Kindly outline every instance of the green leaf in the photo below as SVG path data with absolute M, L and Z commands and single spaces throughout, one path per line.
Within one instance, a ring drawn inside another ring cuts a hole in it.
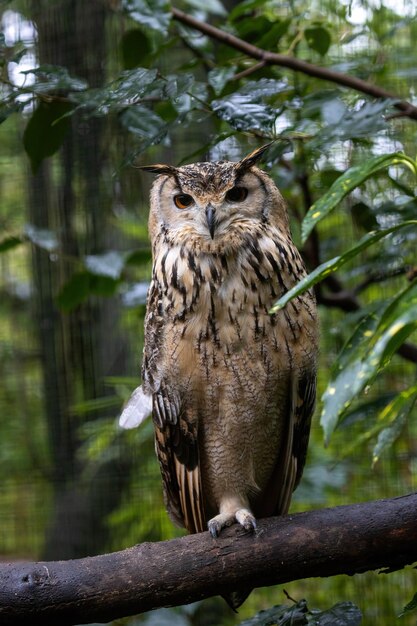
M 278 114 L 278 110 L 270 105 L 260 102 L 261 98 L 270 97 L 285 92 L 289 89 L 287 82 L 280 80 L 263 78 L 258 81 L 248 81 L 241 89 L 222 99 L 212 101 L 211 105 L 213 110 L 219 118 L 227 122 L 234 128 L 241 131 L 258 130 L 271 134 L 274 132 L 274 124 Z
M 99 276 L 107 277 L 115 280 L 119 279 L 125 264 L 125 254 L 117 251 L 109 251 L 105 253 L 97 255 L 88 255 L 84 257 L 84 263 L 87 270 L 92 274 Z
M 107 275 L 101 275 L 87 271 L 82 271 L 74 274 L 64 285 L 56 298 L 58 306 L 65 311 L 69 311 L 77 307 L 91 296 L 110 297 L 114 294 L 118 286 L 118 280 Z M 105 271 L 105 261 L 97 260 L 97 257 L 93 257 L 92 266 L 96 269 Z
M 371 351 L 377 343 L 380 337 L 396 324 L 398 318 L 404 313 L 408 313 L 410 306 L 417 306 L 417 284 L 413 282 L 377 313 L 376 309 L 361 320 L 354 331 L 352 335 L 343 348 L 332 370 L 330 381 L 323 397 L 324 404 L 321 417 L 321 421 L 327 441 L 333 431 L 344 417 L 348 411 L 355 393 L 359 393 L 368 382 L 362 374 L 360 379 L 359 374 L 362 370 L 362 361 L 368 358 Z M 381 428 L 375 429 L 364 434 L 363 440 L 367 441 L 373 436 L 377 435 Z
M 22 111 L 25 107 L 25 103 L 14 100 L 13 101 L 10 97 L 9 101 L 4 100 L 3 102 L 0 102 L 0 124 L 10 117 L 13 113 L 17 113 Z
M 21 74 L 33 74 L 36 79 L 35 84 L 30 86 L 30 91 L 41 95 L 50 93 L 51 91 L 58 92 L 82 91 L 88 88 L 88 83 L 84 80 L 70 76 L 66 67 L 44 64 L 34 69 L 22 71 Z
M 417 399 L 417 385 L 414 385 L 396 396 L 385 408 L 378 416 L 378 422 L 390 424 L 382 429 L 379 435 L 373 451 L 373 465 L 377 462 L 385 449 L 391 446 L 401 433 L 409 415 L 413 408 Z
M 314 26 L 305 29 L 304 34 L 307 43 L 310 48 L 318 53 L 323 56 L 327 53 L 331 43 L 331 35 L 329 31 L 322 26 Z
M 144 106 L 137 105 L 127 108 L 120 116 L 121 123 L 128 131 L 137 136 L 151 140 L 151 143 L 159 143 L 166 135 L 168 131 L 168 126 L 161 117 L 151 110 Z
M 265 33 L 269 34 L 273 27 L 273 23 L 267 16 L 263 14 L 254 14 L 249 18 L 237 21 L 234 26 L 237 34 L 239 38 L 243 39 L 247 42 L 258 46 Z
M 0 241 L 0 253 L 2 253 L 14 248 L 21 244 L 25 240 L 21 237 L 15 236 L 10 236 L 6 237 Z
M 365 420 L 374 419 L 376 411 L 378 411 L 378 415 L 375 423 L 369 428 L 366 427 L 351 443 L 344 447 L 341 457 L 342 459 L 350 456 L 357 446 L 367 443 L 376 437 L 378 438 L 374 448 L 372 467 L 378 461 L 380 456 L 385 449 L 391 446 L 401 433 L 407 419 L 415 403 L 416 397 L 410 399 L 410 395 L 414 393 L 414 386 L 398 395 L 392 392 L 381 395 L 375 399 L 361 404 L 352 411 L 348 410 L 343 416 L 343 425 L 345 426 L 353 422 L 356 417 L 360 417 Z
M 211 70 L 208 74 L 208 82 L 211 86 L 215 92 L 216 96 L 220 95 L 226 85 L 230 79 L 232 79 L 236 71 L 235 66 L 229 66 L 225 67 L 217 67 Z
M 356 350 L 352 348 L 333 374 L 329 383 L 322 397 L 323 407 L 320 421 L 323 428 L 326 442 L 357 396 L 366 386 L 372 384 L 377 375 L 389 362 L 394 353 L 411 333 L 417 328 L 417 287 L 415 283 L 412 289 L 408 288 L 385 309 L 376 328 L 372 317 L 364 333 L 364 321 L 360 323 L 353 336 L 358 338 L 362 332 L 363 342 L 362 346 Z M 347 343 L 354 346 L 359 344 L 354 340 Z M 377 429 L 370 434 L 376 434 L 381 429 Z
M 240 19 L 243 15 L 248 14 L 252 17 L 254 13 L 254 11 L 258 8 L 262 9 L 265 4 L 265 0 L 244 0 L 236 4 L 230 12 L 228 17 L 231 22 L 235 20 L 240 21 Z
M 237 93 L 243 96 L 251 97 L 253 101 L 262 98 L 273 96 L 287 92 L 291 89 L 290 88 L 287 81 L 283 79 L 280 80 L 276 79 L 262 78 L 257 81 L 248 81 Z
M 178 113 L 183 114 L 187 113 L 195 109 L 201 109 L 202 103 L 204 107 L 208 97 L 208 91 L 206 83 L 199 82 L 195 82 L 191 85 L 184 86 L 184 90 L 178 90 L 178 94 L 174 97 L 170 96 L 172 104 Z
M 291 17 L 286 19 L 275 19 L 267 29 L 263 31 L 263 35 L 257 42 L 258 47 L 265 49 L 272 50 L 277 49 L 280 39 L 287 33 L 292 22 Z
M 126 264 L 133 265 L 142 266 L 146 265 L 151 262 L 152 258 L 152 253 L 151 248 L 145 248 L 143 249 L 138 249 L 134 251 L 127 254 L 126 257 Z
M 67 114 L 74 108 L 71 103 L 54 100 L 49 102 L 41 101 L 31 117 L 25 129 L 23 137 L 24 147 L 30 159 L 33 172 L 36 173 L 43 159 L 52 155 L 59 149 L 63 142 L 70 126 L 70 120 Z
M 90 275 L 90 291 L 92 295 L 103 297 L 110 297 L 114 295 L 119 285 L 119 281 L 115 278 L 109 276 L 99 275 Z
M 395 296 L 388 305 L 383 307 L 380 319 L 379 328 L 382 330 L 386 330 L 393 322 L 398 315 L 398 311 L 406 313 L 409 308 L 410 304 L 417 304 L 417 283 L 415 279 L 404 289 Z
M 332 371 L 335 375 L 339 372 L 348 367 L 349 363 L 356 359 L 360 350 L 361 350 L 367 341 L 374 336 L 376 328 L 380 322 L 380 319 L 374 310 L 365 316 L 360 320 L 353 333 L 343 347 L 333 367 Z
M 181 74 L 170 74 L 164 77 L 164 96 L 172 100 L 175 106 L 175 99 L 183 95 L 187 92 L 191 90 L 196 81 L 193 75 L 189 73 L 185 73 Z
M 339 374 L 336 379 L 331 381 L 325 391 L 322 397 L 323 407 L 320 419 L 320 423 L 324 432 L 325 443 L 327 445 L 331 436 L 343 414 L 349 407 L 353 398 L 356 397 L 366 384 L 365 376 L 359 377 L 362 372 L 362 362 L 357 360 Z
M 367 367 L 371 375 L 387 365 L 392 356 L 405 340 L 417 327 L 417 304 L 415 304 L 393 322 L 381 336 L 369 355 Z M 371 377 L 371 376 L 368 377 L 368 381 Z
M 389 228 L 378 231 L 374 231 L 366 234 L 359 242 L 359 243 L 351 248 L 345 253 L 327 261 L 322 264 L 304 278 L 278 300 L 271 309 L 269 313 L 274 313 L 285 307 L 288 302 L 319 282 L 326 278 L 330 274 L 340 269 L 343 265 L 356 256 L 365 249 L 374 244 L 384 237 L 390 234 L 410 226 L 417 226 L 417 220 L 408 220 Z
M 362 619 L 362 614 L 358 607 L 351 602 L 341 602 L 324 611 L 320 611 L 312 610 L 307 619 L 307 624 L 310 626 L 360 626 Z
M 253 617 L 240 623 L 240 626 L 305 626 L 307 622 L 306 617 L 308 611 L 306 601 L 302 600 L 290 607 L 285 605 L 275 606 L 265 610 L 262 610 Z
M 343 426 L 343 428 L 347 428 L 352 424 L 359 422 L 363 422 L 365 423 L 374 419 L 377 414 L 391 401 L 395 398 L 396 393 L 391 391 L 387 391 L 385 392 L 381 392 L 377 397 L 367 398 L 359 403 L 355 403 L 354 407 L 349 409 L 343 416 L 343 420 L 339 421 L 339 426 Z
M 317 202 L 312 205 L 304 219 L 302 225 L 302 241 L 305 242 L 312 229 L 337 206 L 346 195 L 369 178 L 383 169 L 395 165 L 407 165 L 417 176 L 417 165 L 414 160 L 401 153 L 393 153 L 370 159 L 361 165 L 355 166 L 346 171 Z
M 167 0 L 123 0 L 122 5 L 125 10 L 129 13 L 130 17 L 141 25 L 166 35 L 171 19 L 171 15 L 170 6 Z
M 415 593 L 411 601 L 405 605 L 398 617 L 401 617 L 417 609 L 417 593 Z
M 183 114 L 180 114 L 171 122 L 165 124 L 161 129 L 159 133 L 149 138 L 142 138 L 139 146 L 127 156 L 123 164 L 125 166 L 130 166 L 135 165 L 136 160 L 138 155 L 142 153 L 150 146 L 158 143 L 162 141 L 171 131 L 174 127 L 182 123 L 187 115 Z
M 124 69 L 129 70 L 145 65 L 148 58 L 152 51 L 152 46 L 149 38 L 143 29 L 135 28 L 127 31 L 123 36 L 121 42 L 121 50 Z
M 198 10 L 203 10 L 208 13 L 221 16 L 227 16 L 227 11 L 219 0 L 204 0 L 203 4 L 201 0 L 185 0 L 186 4 Z
M 315 609 L 309 610 L 305 600 L 301 600 L 290 607 L 283 605 L 271 607 L 270 609 L 262 610 L 250 619 L 241 622 L 240 626 L 349 626 L 359 626 L 362 618 L 361 613 L 357 606 L 350 602 L 341 602 L 328 609 L 323 611 Z
M 91 275 L 87 272 L 79 272 L 72 275 L 72 276 L 64 285 L 60 291 L 56 299 L 58 306 L 65 311 L 72 310 L 86 300 L 90 294 Z
M 27 238 L 35 245 L 49 252 L 51 252 L 55 250 L 59 247 L 59 243 L 56 234 L 52 231 L 48 229 L 42 229 L 35 226 L 31 224 L 27 224 L 24 228 L 24 232 Z
M 111 111 L 119 111 L 139 101 L 152 93 L 156 97 L 161 97 L 165 86 L 165 81 L 157 78 L 159 72 L 155 69 L 150 70 L 142 67 L 139 67 L 134 69 L 125 71 L 114 81 L 102 88 L 94 89 L 90 89 L 82 93 L 71 94 L 72 101 L 78 104 L 78 108 L 85 109 L 90 113 L 100 116 L 106 115 Z
M 384 129 L 388 129 L 387 112 L 392 112 L 392 106 L 395 100 L 379 100 L 375 102 L 366 102 L 358 109 L 344 110 L 340 105 L 339 99 L 334 99 L 323 105 L 322 110 L 322 115 L 334 120 L 322 129 L 308 144 L 310 148 L 319 149 L 322 145 L 326 145 L 331 142 L 348 140 L 354 138 L 369 138 L 372 134 Z M 339 117 L 337 110 L 339 104 Z

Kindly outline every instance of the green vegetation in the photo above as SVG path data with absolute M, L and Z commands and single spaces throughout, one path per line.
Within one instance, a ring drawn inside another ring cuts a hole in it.
M 322 327 L 318 405 L 305 474 L 293 501 L 293 511 L 399 495 L 416 489 L 417 239 L 416 163 L 417 109 L 410 104 L 417 87 L 415 43 L 417 24 L 408 3 L 250 0 L 235 2 L 184 0 L 172 6 L 164 0 L 93 1 L 11 0 L 0 6 L 0 294 L 0 558 L 70 558 L 178 535 L 165 513 L 149 421 L 136 431 L 120 432 L 116 419 L 122 405 L 138 382 L 146 287 L 150 274 L 150 253 L 146 227 L 149 180 L 133 166 L 157 162 L 182 163 L 210 158 L 235 160 L 255 147 L 272 141 L 264 164 L 288 201 L 294 238 L 303 253 L 311 275 L 275 306 L 282 306 L 299 290 L 315 284 Z M 400 572 L 300 581 L 287 586 L 292 602 L 277 588 L 256 590 L 235 617 L 217 600 L 122 621 L 131 624 L 226 625 L 247 624 L 358 624 L 358 605 L 364 626 L 397 624 L 416 624 L 415 579 L 412 568 Z M 221 30 L 208 32 L 207 22 Z M 270 610 L 252 619 L 261 608 Z

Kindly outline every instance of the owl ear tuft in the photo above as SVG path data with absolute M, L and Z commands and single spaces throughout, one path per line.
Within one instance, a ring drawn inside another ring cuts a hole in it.
M 249 154 L 236 164 L 236 168 L 238 172 L 242 172 L 250 168 L 256 164 L 267 150 L 274 142 L 270 142 L 262 147 L 256 149 Z
M 152 165 L 137 166 L 137 169 L 139 169 L 153 173 L 158 174 L 163 174 L 171 176 L 177 176 L 177 170 L 174 166 L 163 164 L 154 164 Z

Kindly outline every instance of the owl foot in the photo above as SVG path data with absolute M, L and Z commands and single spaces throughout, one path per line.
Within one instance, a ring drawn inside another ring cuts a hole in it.
M 246 530 L 252 532 L 256 530 L 256 519 L 248 509 L 242 508 L 237 510 L 236 510 L 234 514 L 226 513 L 221 513 L 208 521 L 208 530 L 213 538 L 217 538 L 219 535 L 222 529 L 233 524 L 233 523 L 237 522 Z

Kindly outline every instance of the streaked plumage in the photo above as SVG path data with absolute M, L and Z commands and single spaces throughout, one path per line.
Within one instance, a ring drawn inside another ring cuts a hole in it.
M 177 168 L 161 165 L 144 168 L 159 174 L 152 188 L 149 228 L 153 252 L 153 275 L 148 297 L 142 379 L 144 393 L 152 397 L 157 455 L 160 463 L 167 509 L 172 519 L 192 533 L 208 529 L 216 537 L 223 527 L 237 521 L 250 531 L 256 527 L 255 518 L 287 513 L 292 493 L 300 479 L 305 460 L 316 385 L 317 324 L 314 296 L 308 292 L 289 303 L 285 309 L 273 315 L 268 312 L 274 301 L 305 275 L 303 262 L 291 239 L 285 202 L 270 177 L 254 165 L 263 153 L 264 147 L 239 162 L 212 162 L 191 164 Z M 239 595 L 228 600 L 236 607 L 243 599 Z

